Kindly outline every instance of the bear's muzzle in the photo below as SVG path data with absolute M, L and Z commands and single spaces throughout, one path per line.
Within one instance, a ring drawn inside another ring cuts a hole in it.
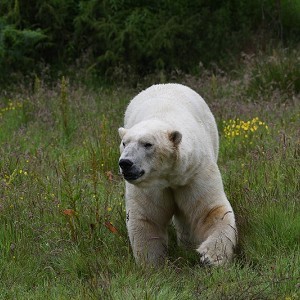
M 145 171 L 140 169 L 136 167 L 132 161 L 128 159 L 120 159 L 119 164 L 121 171 L 122 174 L 125 180 L 130 181 L 128 182 L 136 180 L 145 174 Z

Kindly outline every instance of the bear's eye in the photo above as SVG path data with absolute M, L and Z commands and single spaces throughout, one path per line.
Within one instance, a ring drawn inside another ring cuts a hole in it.
M 124 148 L 126 147 L 126 146 L 124 142 L 122 143 Z
M 154 144 L 148 143 L 144 143 L 144 147 L 147 149 L 151 148 L 153 145 Z

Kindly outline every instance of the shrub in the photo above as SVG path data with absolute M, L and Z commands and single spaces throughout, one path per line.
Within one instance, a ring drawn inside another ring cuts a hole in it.
M 89 57 L 84 63 L 87 70 L 109 77 L 117 71 L 121 74 L 132 73 L 143 75 L 157 71 L 170 71 L 178 69 L 188 72 L 199 72 L 199 62 L 207 66 L 212 62 L 219 63 L 236 54 L 251 43 L 251 48 L 260 48 L 257 38 L 254 44 L 252 36 L 258 34 L 264 38 L 260 39 L 264 44 L 267 37 L 284 42 L 292 38 L 295 43 L 299 41 L 300 0 L 263 1 L 229 0 L 224 1 L 216 0 L 167 1 L 93 0 L 84 1 L 78 0 L 41 0 L 32 5 L 26 0 L 3 0 L 0 4 L 0 51 L 2 78 L 10 71 L 36 71 L 36 60 L 63 69 L 82 57 Z
M 7 76 L 9 72 L 26 72 L 27 69 L 31 69 L 35 62 L 36 64 L 37 54 L 35 46 L 46 37 L 40 30 L 36 30 L 36 31 L 24 29 L 25 30 L 19 30 L 15 28 L 15 26 L 6 24 L 3 18 L 0 18 L 0 80 Z
M 282 50 L 273 51 L 272 55 L 267 58 L 260 56 L 254 60 L 254 64 L 251 72 L 251 76 L 248 91 L 255 96 L 259 93 L 263 95 L 268 95 L 271 91 L 280 90 L 285 97 L 291 98 L 295 94 L 300 93 L 300 51 L 296 49 L 292 51 Z

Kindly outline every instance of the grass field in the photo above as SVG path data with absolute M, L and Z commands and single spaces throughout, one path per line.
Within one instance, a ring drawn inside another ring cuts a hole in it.
M 285 52 L 278 52 L 269 57 L 252 58 L 245 57 L 239 68 L 231 74 L 203 72 L 202 78 L 184 76 L 177 80 L 190 86 L 204 96 L 217 119 L 220 136 L 220 148 L 219 163 L 223 178 L 226 192 L 236 213 L 239 233 L 239 244 L 234 262 L 229 266 L 221 268 L 204 268 L 198 265 L 199 259 L 196 254 L 176 247 L 174 230 L 170 227 L 169 259 L 164 268 L 158 270 L 135 266 L 126 231 L 124 205 L 124 183 L 118 172 L 117 164 L 119 153 L 117 128 L 122 125 L 123 113 L 128 102 L 141 88 L 88 88 L 61 78 L 50 86 L 37 78 L 32 86 L 19 86 L 0 94 L 0 299 L 281 299 L 288 300 L 300 299 L 300 140 L 299 71 L 299 51 L 288 56 Z

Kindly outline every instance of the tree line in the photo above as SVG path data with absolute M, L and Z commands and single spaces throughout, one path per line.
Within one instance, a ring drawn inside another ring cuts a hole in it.
M 300 0 L 159 0 L 155 1 L 141 0 L 40 0 L 34 1 L 18 0 L 0 0 L 0 79 L 7 79 L 12 74 L 34 74 L 47 65 L 56 70 L 63 70 L 79 61 L 86 69 L 99 75 L 108 77 L 120 67 L 124 72 L 133 72 L 142 76 L 146 74 L 160 70 L 168 72 L 177 69 L 187 72 L 196 72 L 200 62 L 207 66 L 212 62 L 220 63 L 244 49 L 267 45 L 271 41 L 283 43 L 299 43 L 300 31 Z

